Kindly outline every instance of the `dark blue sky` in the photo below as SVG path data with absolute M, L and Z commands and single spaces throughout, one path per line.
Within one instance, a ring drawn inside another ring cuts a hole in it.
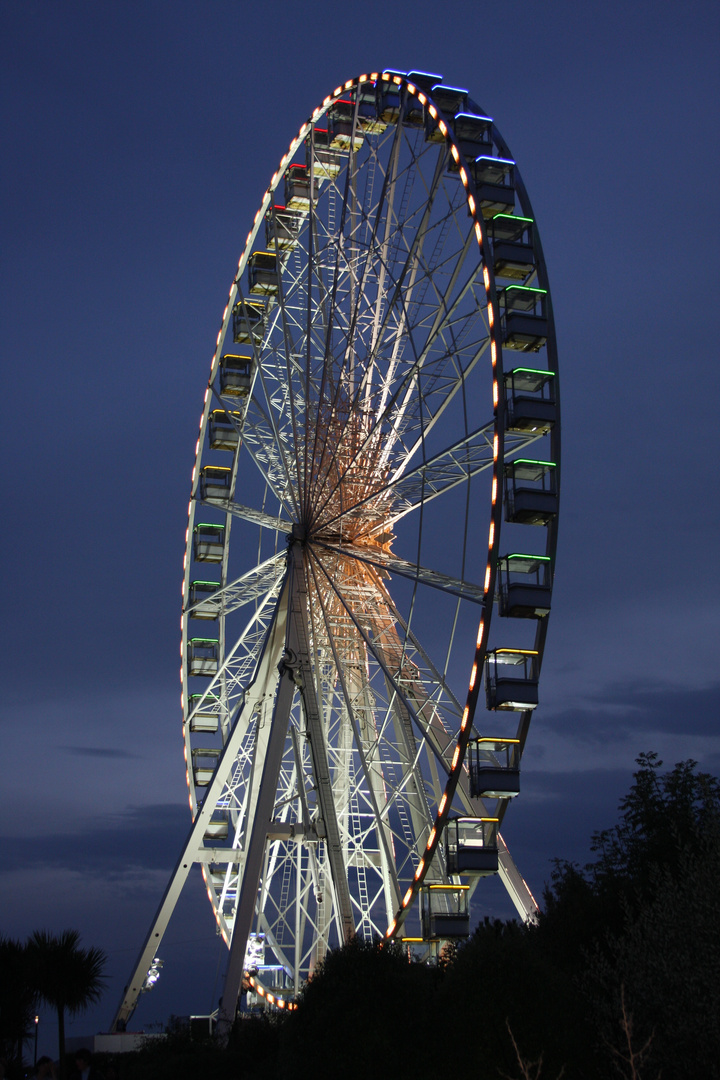
M 523 794 L 508 815 L 503 834 L 537 895 L 556 855 L 585 860 L 591 830 L 610 824 L 638 752 L 653 747 L 669 764 L 691 756 L 716 773 L 720 767 L 718 728 L 717 429 L 717 352 L 711 279 L 720 243 L 713 197 L 717 186 L 718 12 L 717 3 L 453 3 L 275 4 L 272 8 L 240 2 L 28 3 L 2 5 L 3 425 L 5 476 L 2 739 L 0 932 L 23 937 L 37 927 L 74 928 L 110 953 L 112 986 L 100 1009 L 70 1025 L 78 1033 L 106 1026 L 188 825 L 178 683 L 180 588 L 187 501 L 203 389 L 229 284 L 262 193 L 300 123 L 339 81 L 377 67 L 436 70 L 471 94 L 496 121 L 520 165 L 539 223 L 551 279 L 562 366 L 564 487 L 557 584 L 540 700 L 525 759 Z M 165 978 L 137 1012 L 140 1023 L 213 1007 L 222 957 L 209 907 L 199 885 L 190 891 L 167 937 Z M 488 886 L 488 910 L 510 915 L 500 889 Z

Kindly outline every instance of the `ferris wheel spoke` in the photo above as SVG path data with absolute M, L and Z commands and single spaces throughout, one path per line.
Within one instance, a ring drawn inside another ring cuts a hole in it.
M 554 470 L 559 463 L 559 411 L 554 334 L 544 259 L 524 186 L 497 129 L 461 91 L 388 71 L 345 82 L 305 122 L 275 174 L 251 228 L 222 318 L 197 444 L 184 567 L 182 631 L 183 728 L 194 836 L 183 857 L 200 863 L 220 931 L 231 949 L 219 1027 L 229 1029 L 242 977 L 247 942 L 270 954 L 257 982 L 269 995 L 295 993 L 328 952 L 354 932 L 361 937 L 429 934 L 417 902 L 425 885 L 458 882 L 441 841 L 448 817 L 493 818 L 495 834 L 511 797 L 472 797 L 465 751 L 490 762 L 474 712 L 495 632 L 494 598 L 499 596 L 503 646 L 528 645 L 539 670 L 545 642 L 546 613 L 525 616 L 517 588 L 511 602 L 503 591 L 510 574 L 534 573 L 551 583 L 556 544 L 556 480 L 549 500 L 517 509 L 515 480 L 533 470 L 507 466 L 523 456 Z M 534 902 L 498 839 L 498 870 L 518 911 L 532 916 Z M 154 926 L 118 1015 L 124 1024 L 132 1011 L 157 935 Z M 502 374 L 509 349 L 538 352 L 534 366 Z M 530 711 L 519 717 L 512 758 L 518 763 L 528 731 Z M 544 549 L 544 555 L 499 557 L 499 522 L 511 552 Z M 477 640 L 468 688 L 461 645 Z M 522 513 L 542 519 L 528 547 Z M 502 712 L 493 730 L 516 730 L 512 712 Z M 541 431 L 516 431 L 539 416 Z M 173 897 L 163 900 L 160 933 Z M 507 414 L 498 406 L 507 387 Z
M 288 533 L 292 527 L 292 523 L 286 519 L 268 514 L 254 508 L 237 503 L 230 499 L 210 498 L 206 497 L 203 501 L 204 505 L 215 507 L 239 519 L 244 520 L 270 530 Z
M 287 441 L 278 435 L 275 427 L 257 399 L 253 397 L 248 407 L 243 428 L 243 445 L 257 467 L 263 479 L 281 506 L 289 513 L 293 513 L 295 508 L 295 499 L 290 480 L 279 444 Z
M 375 217 L 367 254 L 367 263 L 374 252 L 380 267 L 376 288 L 377 292 L 372 337 L 362 377 L 354 391 L 350 408 L 356 408 L 364 396 L 367 408 L 371 399 L 371 379 L 377 360 L 377 350 L 391 319 L 396 315 L 395 345 L 392 351 L 392 368 L 398 362 L 397 351 L 403 335 L 404 314 L 401 308 L 399 319 L 396 313 L 396 305 L 402 284 L 409 271 L 412 279 L 409 288 L 412 289 L 418 261 L 417 256 L 422 247 L 435 193 L 442 173 L 440 163 L 436 164 L 434 177 L 420 228 L 408 248 L 408 256 L 398 275 L 389 274 L 393 283 L 393 294 L 390 300 L 386 294 L 385 281 L 392 268 L 389 253 L 394 238 L 402 236 L 403 224 L 397 217 L 395 231 L 391 226 L 392 212 L 397 183 L 396 171 L 400 132 L 399 127 L 396 132 L 391 165 L 386 181 L 390 180 L 388 195 L 384 189 Z M 348 348 L 353 348 L 353 339 L 361 302 L 365 295 L 365 289 L 358 288 L 352 310 L 348 331 Z M 342 446 L 344 437 L 341 433 L 330 459 L 328 471 L 334 467 L 336 457 Z M 378 243 L 377 229 L 384 223 L 384 233 L 382 244 Z M 382 219 L 380 211 L 386 198 L 387 202 L 385 215 Z M 386 314 L 380 322 L 380 314 L 383 306 Z M 338 407 L 334 401 L 333 412 Z
M 203 618 L 216 618 L 222 613 L 228 614 L 262 597 L 272 599 L 278 595 L 285 572 L 285 552 L 274 555 L 223 586 L 219 584 L 213 591 L 185 608 L 184 613 L 187 617 L 193 617 L 200 613 Z
M 292 435 L 292 445 L 295 449 L 295 469 L 296 487 L 299 497 L 299 502 L 302 503 L 303 495 L 305 485 L 302 479 L 301 466 L 298 454 L 298 449 L 300 442 L 298 427 L 298 409 L 293 387 L 294 381 L 293 376 L 292 359 L 294 352 L 290 332 L 289 320 L 285 302 L 282 273 L 277 273 L 278 293 L 278 308 L 282 325 L 282 342 L 284 346 L 286 379 L 289 398 L 289 407 Z M 305 401 L 307 405 L 308 395 L 306 390 Z
M 374 621 L 371 616 L 366 620 L 366 627 L 362 624 L 352 609 L 352 605 L 344 597 L 340 588 L 317 555 L 313 552 L 317 563 L 320 567 L 328 585 L 349 617 L 363 642 L 368 653 L 374 660 L 382 672 L 385 679 L 422 736 L 428 739 L 428 744 L 440 761 L 444 763 L 443 753 L 446 747 L 437 741 L 432 726 L 433 717 L 438 705 L 434 705 L 430 715 L 425 716 L 417 709 L 413 694 L 415 683 L 402 666 L 404 647 L 399 644 L 395 647 L 396 636 L 389 646 L 380 641 L 381 634 L 377 637 L 368 632 Z M 373 626 L 376 632 L 381 625 L 386 638 L 391 631 L 388 620 Z M 427 712 L 428 699 L 426 695 L 422 695 L 421 707 Z M 444 743 L 449 745 L 450 737 L 446 734 Z
M 281 376 L 274 379 L 280 396 L 274 398 L 269 382 L 273 375 L 272 371 L 261 364 L 258 367 L 258 376 L 268 407 L 267 412 L 263 409 L 258 399 L 254 394 L 251 402 L 253 407 L 262 419 L 261 423 L 253 422 L 250 406 L 247 411 L 243 431 L 245 442 L 251 444 L 253 435 L 262 449 L 257 455 L 258 462 L 267 461 L 268 465 L 275 467 L 275 476 L 261 468 L 266 480 L 282 503 L 289 497 L 297 514 L 298 510 L 296 490 L 292 482 L 293 472 L 288 460 L 288 445 L 292 440 L 282 432 L 277 423 L 290 412 L 287 402 L 289 391 L 286 379 Z
M 231 713 L 233 701 L 242 703 L 242 698 L 246 688 L 255 678 L 269 632 L 275 623 L 275 613 L 278 598 L 285 575 L 280 578 L 279 587 L 273 588 L 267 592 L 231 648 L 226 653 L 216 672 L 211 678 L 188 718 L 192 722 L 194 715 L 203 709 L 206 702 L 211 701 L 214 692 L 223 685 Z
M 316 541 L 323 547 L 338 554 L 361 561 L 378 569 L 390 571 L 423 585 L 481 604 L 484 598 L 484 591 L 481 585 L 459 579 L 408 561 L 386 552 L 373 550 L 362 545 L 346 545 L 338 546 L 322 541 Z
M 345 518 L 365 509 L 369 524 L 366 536 L 386 531 L 407 515 L 422 508 L 493 465 L 493 424 L 489 423 L 459 440 L 450 447 L 367 495 L 321 523 L 325 529 L 335 526 Z M 543 437 L 541 433 L 509 432 L 505 433 L 504 459 L 509 460 Z M 378 521 L 372 520 L 375 512 Z
M 324 501 L 316 508 L 316 515 L 321 514 L 350 469 L 354 468 L 381 426 L 386 441 L 384 451 L 377 464 L 381 470 L 392 453 L 396 442 L 408 431 L 407 419 L 409 414 L 415 427 L 420 427 L 421 434 L 412 447 L 404 452 L 396 471 L 404 468 L 455 395 L 464 385 L 465 380 L 490 341 L 484 329 L 484 338 L 471 353 L 465 370 L 461 369 L 443 386 L 421 398 L 415 388 L 416 381 L 427 368 L 430 351 L 443 330 L 447 328 L 458 306 L 469 289 L 476 271 L 472 271 L 461 291 L 462 295 L 448 304 L 448 291 L 427 340 L 391 396 L 383 412 L 356 452 L 352 455 L 346 468 L 338 474 L 335 484 L 329 487 Z M 432 376 L 437 380 L 447 364 L 456 365 L 458 358 L 447 350 L 439 359 L 430 363 Z M 439 403 L 423 424 L 420 409 L 427 409 L 429 401 L 438 397 Z
M 347 717 L 351 728 L 363 775 L 365 779 L 378 840 L 381 846 L 382 866 L 389 911 L 400 902 L 400 889 L 392 853 L 392 838 L 388 823 L 381 813 L 384 797 L 382 776 L 368 764 L 367 752 L 372 746 L 374 741 L 370 733 L 374 727 L 370 689 L 367 684 L 362 665 L 358 662 L 350 666 L 346 647 L 342 656 L 332 628 L 332 621 L 337 622 L 337 614 L 331 618 L 317 576 L 314 564 L 310 562 L 309 567 L 314 587 L 314 591 L 322 616 L 322 628 L 333 656 L 336 676 L 340 684 Z
M 398 407 L 392 415 L 384 460 L 388 460 L 399 437 L 411 405 L 415 406 L 415 412 L 410 414 L 416 426 L 420 426 L 421 433 L 414 445 L 403 457 L 403 467 L 415 453 L 439 416 L 458 390 L 464 386 L 465 379 L 482 354 L 489 341 L 489 332 L 482 321 L 483 337 L 471 353 L 467 370 L 458 369 L 458 360 L 463 355 L 450 346 L 438 359 L 429 363 L 430 375 L 437 382 L 447 366 L 455 369 L 455 374 L 444 389 L 436 390 L 434 394 L 427 387 L 421 398 L 415 391 L 410 378 L 406 377 L 402 398 L 396 394 Z M 465 297 L 472 286 L 479 271 L 477 267 L 473 268 L 464 285 L 452 301 L 460 272 L 474 241 L 473 235 L 469 232 L 445 293 L 438 297 L 438 310 L 427 338 L 420 349 L 416 350 L 411 327 L 409 337 L 415 359 L 412 371 L 412 379 L 428 375 L 428 359 L 434 346 L 452 326 L 453 319 Z M 423 424 L 420 414 L 421 400 L 423 409 L 427 410 L 428 420 Z M 431 402 L 438 395 L 441 404 L 432 410 Z
M 386 700 L 383 706 L 384 718 L 376 730 L 374 722 L 374 708 L 360 707 L 357 694 L 352 701 L 353 710 L 364 720 L 363 745 L 368 766 L 382 782 L 383 790 L 391 793 L 385 804 L 379 798 L 380 815 L 384 820 L 390 808 L 400 805 L 397 800 L 404 800 L 416 826 L 421 832 L 425 827 L 427 808 L 422 778 L 418 770 L 421 748 L 412 733 L 407 711 L 397 699 L 397 686 L 393 686 L 389 668 L 381 672 L 381 684 L 373 690 L 367 680 L 365 662 L 356 665 L 356 679 L 362 688 L 362 696 L 378 702 L 381 695 Z M 365 655 L 367 638 L 355 627 L 353 634 L 355 640 L 361 642 L 361 657 Z M 347 601 L 343 596 L 342 601 L 348 609 L 343 617 L 346 624 L 353 619 Z M 342 669 L 352 670 L 346 657 L 342 662 Z M 414 842 L 405 835 L 403 842 L 410 843 L 410 849 L 414 851 Z M 336 611 L 332 617 L 335 624 L 342 618 Z M 400 769 L 400 778 L 393 779 L 395 769 Z M 357 657 L 357 643 L 354 647 Z

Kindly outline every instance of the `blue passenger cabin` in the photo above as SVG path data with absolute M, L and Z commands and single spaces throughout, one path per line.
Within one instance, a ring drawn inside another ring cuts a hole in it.
M 243 300 L 236 303 L 233 309 L 233 341 L 238 344 L 254 344 L 258 349 L 262 343 L 264 332 L 266 313 L 265 305 L 259 302 Z
M 211 677 L 217 673 L 219 660 L 219 639 L 193 638 L 188 641 L 187 648 L 188 675 L 192 676 Z
M 453 120 L 458 113 L 463 113 L 467 111 L 468 93 L 466 89 L 445 85 L 437 82 L 430 90 L 430 97 L 438 109 L 443 113 L 446 120 Z
M 479 818 L 455 817 L 448 819 L 445 829 L 445 846 L 448 874 L 454 875 L 485 876 L 498 873 L 497 818 Z
M 219 610 L 217 599 L 212 599 L 220 587 L 220 583 L 215 581 L 193 580 L 190 584 L 189 591 L 188 614 L 193 618 L 213 621 L 217 619 Z
M 554 372 L 528 368 L 515 368 L 505 374 L 507 421 L 507 430 L 518 432 L 545 434 L 553 428 L 557 415 Z
M 469 742 L 468 749 L 469 790 L 471 798 L 507 799 L 516 797 L 520 790 L 519 750 L 520 740 L 515 738 L 480 737 Z
M 468 937 L 470 932 L 469 901 L 469 885 L 428 884 L 420 889 L 421 921 L 423 938 L 428 941 Z
M 279 289 L 278 276 L 279 278 L 277 258 L 275 252 L 260 251 L 251 253 L 247 266 L 250 293 L 256 295 L 276 295 Z
M 492 126 L 492 119 L 478 114 L 459 112 L 454 118 L 452 124 L 456 141 L 461 152 L 466 160 L 474 162 L 479 156 L 491 156 L 493 149 L 491 136 Z M 460 168 L 451 157 L 450 168 Z
M 200 480 L 200 490 L 202 499 L 226 499 L 230 498 L 232 487 L 232 469 L 228 467 L 204 466 L 201 471 Z
M 558 508 L 557 477 L 555 463 L 528 459 L 517 459 L 504 464 L 505 501 L 505 520 L 509 522 L 542 526 L 547 524 L 557 516 Z
M 491 219 L 500 213 L 512 213 L 515 203 L 515 190 L 513 184 L 514 161 L 481 154 L 468 166 L 475 184 L 478 204 L 485 219 Z
M 290 251 L 297 246 L 301 217 L 297 212 L 291 211 L 282 205 L 274 205 L 268 209 L 265 215 L 265 227 L 266 247 L 270 250 Z
M 426 121 L 425 107 L 418 99 L 416 95 L 407 93 L 405 98 L 402 116 L 402 122 L 405 126 L 421 128 L 425 125 Z
M 412 71 L 407 74 L 408 81 L 414 84 L 418 89 L 426 94 L 430 94 L 433 86 L 441 85 L 443 78 L 441 74 L 418 71 Z
M 521 618 L 541 618 L 549 614 L 551 602 L 552 580 L 551 557 L 518 553 L 503 555 L 498 562 L 498 595 L 500 615 L 504 617 Z
M 222 563 L 224 555 L 225 535 L 225 526 L 208 523 L 199 523 L 194 526 L 193 533 L 193 556 L 196 561 L 202 562 Z
M 537 664 L 538 654 L 536 650 L 498 648 L 488 652 L 486 659 L 486 701 L 488 710 L 517 711 L 534 710 L 538 704 L 538 669 Z
M 548 324 L 546 305 L 547 290 L 516 285 L 510 285 L 500 290 L 498 297 L 501 319 L 504 348 L 520 351 L 537 351 L 547 342 Z
M 254 361 L 252 357 L 226 354 L 221 358 L 219 367 L 220 379 L 220 394 L 224 397 L 248 397 L 251 388 L 254 370 Z
M 188 710 L 190 731 L 196 733 L 217 733 L 219 726 L 219 699 L 213 694 L 191 694 L 188 700 Z
M 208 420 L 208 439 L 210 448 L 214 450 L 224 450 L 233 451 L 237 448 L 240 436 L 239 429 L 242 419 L 242 414 L 237 411 L 228 412 L 220 409 L 211 411 Z
M 521 281 L 525 280 L 535 271 L 536 265 L 534 249 L 534 223 L 532 219 L 505 213 L 497 213 L 490 219 L 487 227 L 492 246 L 494 272 L 497 277 Z

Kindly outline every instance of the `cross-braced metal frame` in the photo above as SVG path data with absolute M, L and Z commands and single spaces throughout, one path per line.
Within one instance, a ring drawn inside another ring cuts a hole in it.
M 473 796 L 463 760 L 469 739 L 489 734 L 509 740 L 518 765 L 532 710 L 475 715 L 496 593 L 505 462 L 534 456 L 557 467 L 558 426 L 508 423 L 502 345 L 509 341 L 480 175 L 455 128 L 446 87 L 431 89 L 427 77 L 373 73 L 339 87 L 302 127 L 268 189 L 243 253 L 219 332 L 200 424 L 185 557 L 182 657 L 184 734 L 192 828 L 113 1025 L 126 1023 L 190 868 L 199 862 L 220 931 L 231 950 L 221 1018 L 232 1021 L 245 970 L 249 939 L 274 975 L 268 998 L 285 1008 L 328 949 L 352 936 L 421 935 L 415 899 L 422 884 L 457 885 L 439 840 L 450 812 L 499 823 L 509 799 Z M 519 279 L 528 296 L 542 293 L 550 333 L 526 349 L 556 378 L 556 357 L 542 251 L 534 231 L 532 264 Z M 509 619 L 503 641 L 540 664 L 547 619 Z M 457 111 L 499 162 L 509 161 L 507 147 L 478 107 L 462 97 Z M 532 918 L 535 903 L 500 839 L 500 873 L 520 914 Z M 534 230 L 525 189 L 514 166 L 506 189 Z M 555 521 L 536 532 L 539 558 L 554 558 Z

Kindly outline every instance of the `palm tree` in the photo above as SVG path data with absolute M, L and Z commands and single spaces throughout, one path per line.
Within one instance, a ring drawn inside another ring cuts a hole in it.
M 83 1011 L 91 1004 L 99 1000 L 104 990 L 105 977 L 102 972 L 108 959 L 103 950 L 93 947 L 86 949 L 80 947 L 80 934 L 73 930 L 66 930 L 58 936 L 54 936 L 45 931 L 34 931 L 28 942 L 28 951 L 34 983 L 38 997 L 57 1010 L 60 1069 L 61 1078 L 65 1076 L 65 1014 L 74 1015 Z
M 0 936 L 0 970 L 2 974 L 0 981 L 0 1056 L 5 1057 L 14 1065 L 22 1066 L 23 1045 L 31 1036 L 35 1011 L 35 993 L 29 977 L 27 947 L 22 943 L 5 936 Z

